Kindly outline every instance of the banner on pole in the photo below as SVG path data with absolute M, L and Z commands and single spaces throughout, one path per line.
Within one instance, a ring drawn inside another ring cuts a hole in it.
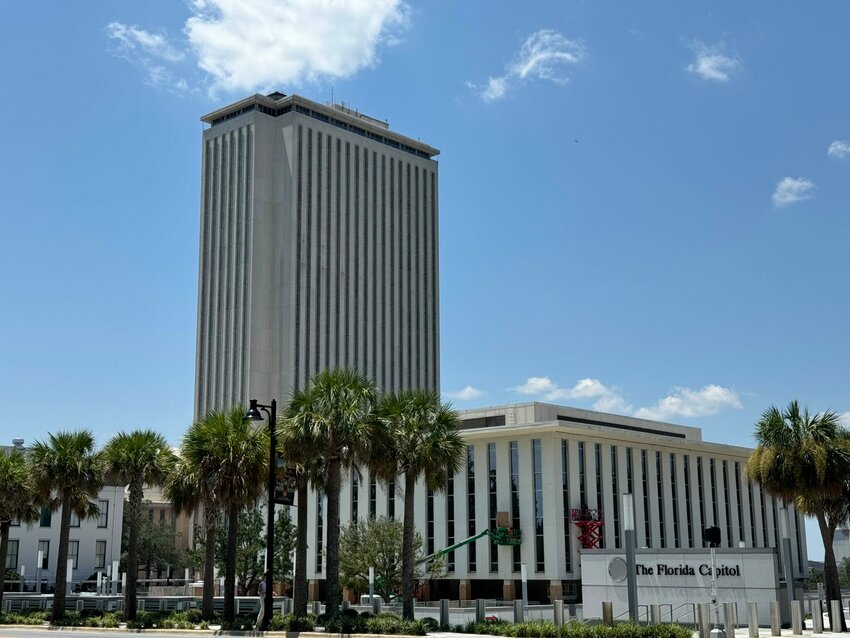
M 294 502 L 296 490 L 296 472 L 293 467 L 289 467 L 283 459 L 282 455 L 278 454 L 277 461 L 274 501 L 277 504 L 292 506 Z

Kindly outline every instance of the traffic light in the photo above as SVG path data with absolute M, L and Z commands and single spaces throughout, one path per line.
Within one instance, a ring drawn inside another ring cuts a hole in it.
M 721 531 L 719 527 L 715 526 L 704 528 L 703 533 L 703 541 L 710 547 L 719 547 L 721 540 Z

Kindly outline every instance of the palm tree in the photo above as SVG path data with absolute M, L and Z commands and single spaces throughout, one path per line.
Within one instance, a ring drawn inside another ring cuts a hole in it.
M 60 620 L 64 617 L 66 592 L 67 563 L 70 531 L 71 513 L 75 513 L 80 519 L 99 516 L 99 510 L 95 500 L 103 483 L 103 470 L 100 454 L 96 452 L 94 438 L 89 430 L 74 431 L 61 431 L 55 435 L 49 433 L 47 442 L 38 441 L 32 446 L 30 454 L 32 473 L 37 489 L 39 500 L 53 511 L 61 510 L 60 519 L 60 533 L 52 615 L 52 620 Z
M 35 505 L 35 486 L 24 456 L 17 449 L 8 454 L 0 452 L 0 485 L 4 486 L 0 494 L 0 557 L 7 557 L 10 526 L 14 520 L 20 523 L 31 523 L 38 519 L 39 512 Z M 2 605 L 5 576 L 5 563 L 0 570 L 0 609 Z
M 414 492 L 417 481 L 422 476 L 428 489 L 438 491 L 445 488 L 448 478 L 456 473 L 461 467 L 465 446 L 458 429 L 459 423 L 458 414 L 447 404 L 442 403 L 438 391 L 413 390 L 400 393 L 388 393 L 381 398 L 375 428 L 371 436 L 373 443 L 371 465 L 383 480 L 390 481 L 401 475 L 404 480 L 404 501 L 402 573 L 403 618 L 412 620 L 414 616 L 413 598 L 414 592 Z
M 321 482 L 327 497 L 326 567 L 327 613 L 333 616 L 341 605 L 341 592 L 339 580 L 339 515 L 342 474 L 356 459 L 364 457 L 369 445 L 370 422 L 376 397 L 375 385 L 358 371 L 353 369 L 324 370 L 316 375 L 305 390 L 294 392 L 285 419 L 286 427 L 300 432 L 300 439 L 305 445 L 299 454 L 303 459 L 307 453 L 312 460 L 322 459 L 326 466 Z
M 124 611 L 124 621 L 132 621 L 136 620 L 137 603 L 136 599 L 138 570 L 138 540 L 142 514 L 144 485 L 162 485 L 175 461 L 175 456 L 163 436 L 151 430 L 140 430 L 129 433 L 119 433 L 109 440 L 103 450 L 104 467 L 107 477 L 120 484 L 127 484 L 129 489 L 128 510 L 129 519 L 128 535 L 127 574 Z
M 164 486 L 164 495 L 173 505 L 177 514 L 183 512 L 190 513 L 202 508 L 203 514 L 204 543 L 204 569 L 202 599 L 202 619 L 211 620 L 214 615 L 215 550 L 218 522 L 221 511 L 221 504 L 217 494 L 209 485 L 201 481 L 194 468 L 182 457 L 183 450 L 181 446 L 181 455 L 166 480 Z
M 181 457 L 196 485 L 203 485 L 202 492 L 214 494 L 226 516 L 227 526 L 227 549 L 225 565 L 224 623 L 233 623 L 235 615 L 235 586 L 238 519 L 239 513 L 244 507 L 254 504 L 263 493 L 268 470 L 269 440 L 267 430 L 244 419 L 245 409 L 241 406 L 236 406 L 226 411 L 213 411 L 191 426 L 185 435 L 181 449 Z M 207 552 L 215 544 L 207 543 Z M 208 568 L 205 564 L 205 576 Z
M 296 465 L 296 478 L 297 509 L 296 524 L 297 536 L 296 543 L 295 570 L 293 582 L 293 613 L 297 616 L 306 616 L 308 599 L 307 573 L 307 539 L 308 535 L 307 520 L 307 509 L 308 487 L 311 482 L 316 488 L 321 486 L 324 473 L 324 464 L 321 459 L 319 451 L 311 448 L 315 441 L 305 439 L 306 433 L 301 428 L 298 421 L 286 417 L 293 415 L 291 411 L 277 422 L 277 440 L 282 453 L 287 461 Z
M 827 600 L 840 600 L 840 582 L 833 547 L 833 539 L 836 528 L 847 520 L 850 509 L 850 491 L 847 486 L 850 475 L 850 434 L 841 426 L 839 416 L 832 411 L 811 415 L 806 408 L 801 409 L 795 400 L 783 410 L 773 406 L 765 411 L 756 425 L 755 436 L 757 446 L 747 462 L 747 474 L 768 492 L 794 504 L 798 510 L 817 519 L 825 549 L 824 564 Z M 835 620 L 843 624 L 843 617 Z

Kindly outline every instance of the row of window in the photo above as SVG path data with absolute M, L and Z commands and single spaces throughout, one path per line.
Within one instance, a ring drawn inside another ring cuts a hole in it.
M 99 500 L 98 505 L 99 513 L 97 527 L 102 528 L 108 527 L 109 513 L 109 500 Z M 44 528 L 48 528 L 52 526 L 52 521 L 53 513 L 49 506 L 43 506 L 41 510 L 39 522 L 40 527 Z M 70 526 L 74 528 L 80 527 L 80 519 L 76 512 L 71 511 Z M 20 522 L 14 522 L 12 526 L 18 526 Z
M 19 562 L 19 539 L 9 539 L 8 544 L 5 565 L 7 569 L 17 570 Z M 95 540 L 95 568 L 106 568 L 106 556 L 107 540 Z M 41 562 L 40 569 L 47 569 L 49 560 L 50 544 L 50 540 L 40 540 L 38 544 L 38 550 L 41 554 Z M 73 561 L 73 568 L 78 569 L 80 540 L 70 540 L 68 547 L 68 559 Z

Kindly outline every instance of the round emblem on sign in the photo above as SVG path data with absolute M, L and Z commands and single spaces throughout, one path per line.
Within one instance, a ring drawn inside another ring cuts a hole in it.
M 627 578 L 627 565 L 624 559 L 620 557 L 615 557 L 609 562 L 608 571 L 610 577 L 616 582 L 621 582 Z

